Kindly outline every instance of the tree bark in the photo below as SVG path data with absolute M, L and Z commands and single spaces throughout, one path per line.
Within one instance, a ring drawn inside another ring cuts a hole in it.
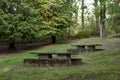
M 95 35 L 99 35 L 100 31 L 99 24 L 99 17 L 100 15 L 97 9 L 95 9 L 95 13 L 96 25 L 96 32 L 97 34 Z M 98 0 L 94 0 L 94 7 L 97 8 L 98 6 Z
M 51 36 L 52 42 L 52 44 L 54 44 L 58 41 L 56 41 L 56 36 Z
M 82 6 L 81 7 L 82 11 L 81 15 L 82 19 L 82 28 L 84 28 L 84 0 L 82 0 Z
M 105 26 L 102 24 L 99 25 L 100 29 L 100 39 L 103 39 L 105 36 Z
M 106 12 L 106 6 L 105 1 L 103 5 L 101 1 L 102 8 L 101 6 L 100 13 L 100 37 L 101 39 L 105 37 L 106 36 L 105 29 L 105 24 Z
M 97 34 L 96 35 L 98 36 L 100 32 L 99 23 L 99 18 L 100 17 L 96 16 L 96 32 Z

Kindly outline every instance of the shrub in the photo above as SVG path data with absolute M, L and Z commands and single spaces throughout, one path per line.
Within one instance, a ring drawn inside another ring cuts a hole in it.
M 87 38 L 91 36 L 91 32 L 93 32 L 89 29 L 80 29 L 80 30 L 76 36 L 76 38 Z

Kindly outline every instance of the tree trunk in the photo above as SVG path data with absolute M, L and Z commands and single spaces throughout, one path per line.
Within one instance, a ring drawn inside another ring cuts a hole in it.
M 101 6 L 100 13 L 100 37 L 101 39 L 105 37 L 106 33 L 105 35 L 105 24 L 106 12 L 106 6 L 105 1 L 103 5 L 101 1 L 102 8 Z
M 96 16 L 96 32 L 97 34 L 96 35 L 98 36 L 100 32 L 99 23 L 99 18 L 100 17 Z
M 95 9 L 95 13 L 96 25 L 96 32 L 97 34 L 95 35 L 99 35 L 100 31 L 99 24 L 99 18 L 100 14 L 99 16 L 99 10 Z M 98 0 L 94 0 L 94 7 L 97 8 L 98 6 Z
M 15 42 L 10 42 L 9 45 L 9 49 L 12 50 L 16 50 Z
M 56 36 L 51 36 L 52 42 L 52 44 L 55 44 L 56 42 Z
M 84 28 L 84 0 L 82 0 L 82 6 L 81 7 L 82 11 L 81 15 L 82 19 L 82 28 Z
M 100 26 L 100 39 L 104 38 L 105 36 L 105 26 L 102 24 L 100 24 L 99 28 Z

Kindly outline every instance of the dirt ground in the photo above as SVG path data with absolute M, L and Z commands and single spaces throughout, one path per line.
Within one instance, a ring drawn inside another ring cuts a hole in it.
M 30 50 L 41 48 L 46 48 L 51 47 L 51 45 L 46 43 L 34 43 L 20 44 L 16 44 L 16 48 L 18 49 L 14 50 L 9 50 L 8 48 L 8 44 L 2 43 L 0 43 L 0 56 L 5 55 L 7 55 L 5 56 L 19 53 Z

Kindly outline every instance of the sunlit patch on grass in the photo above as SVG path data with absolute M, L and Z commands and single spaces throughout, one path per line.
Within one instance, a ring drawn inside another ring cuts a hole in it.
M 5 72 L 6 72 L 10 70 L 12 68 L 8 67 L 6 67 L 2 69 L 4 73 Z

